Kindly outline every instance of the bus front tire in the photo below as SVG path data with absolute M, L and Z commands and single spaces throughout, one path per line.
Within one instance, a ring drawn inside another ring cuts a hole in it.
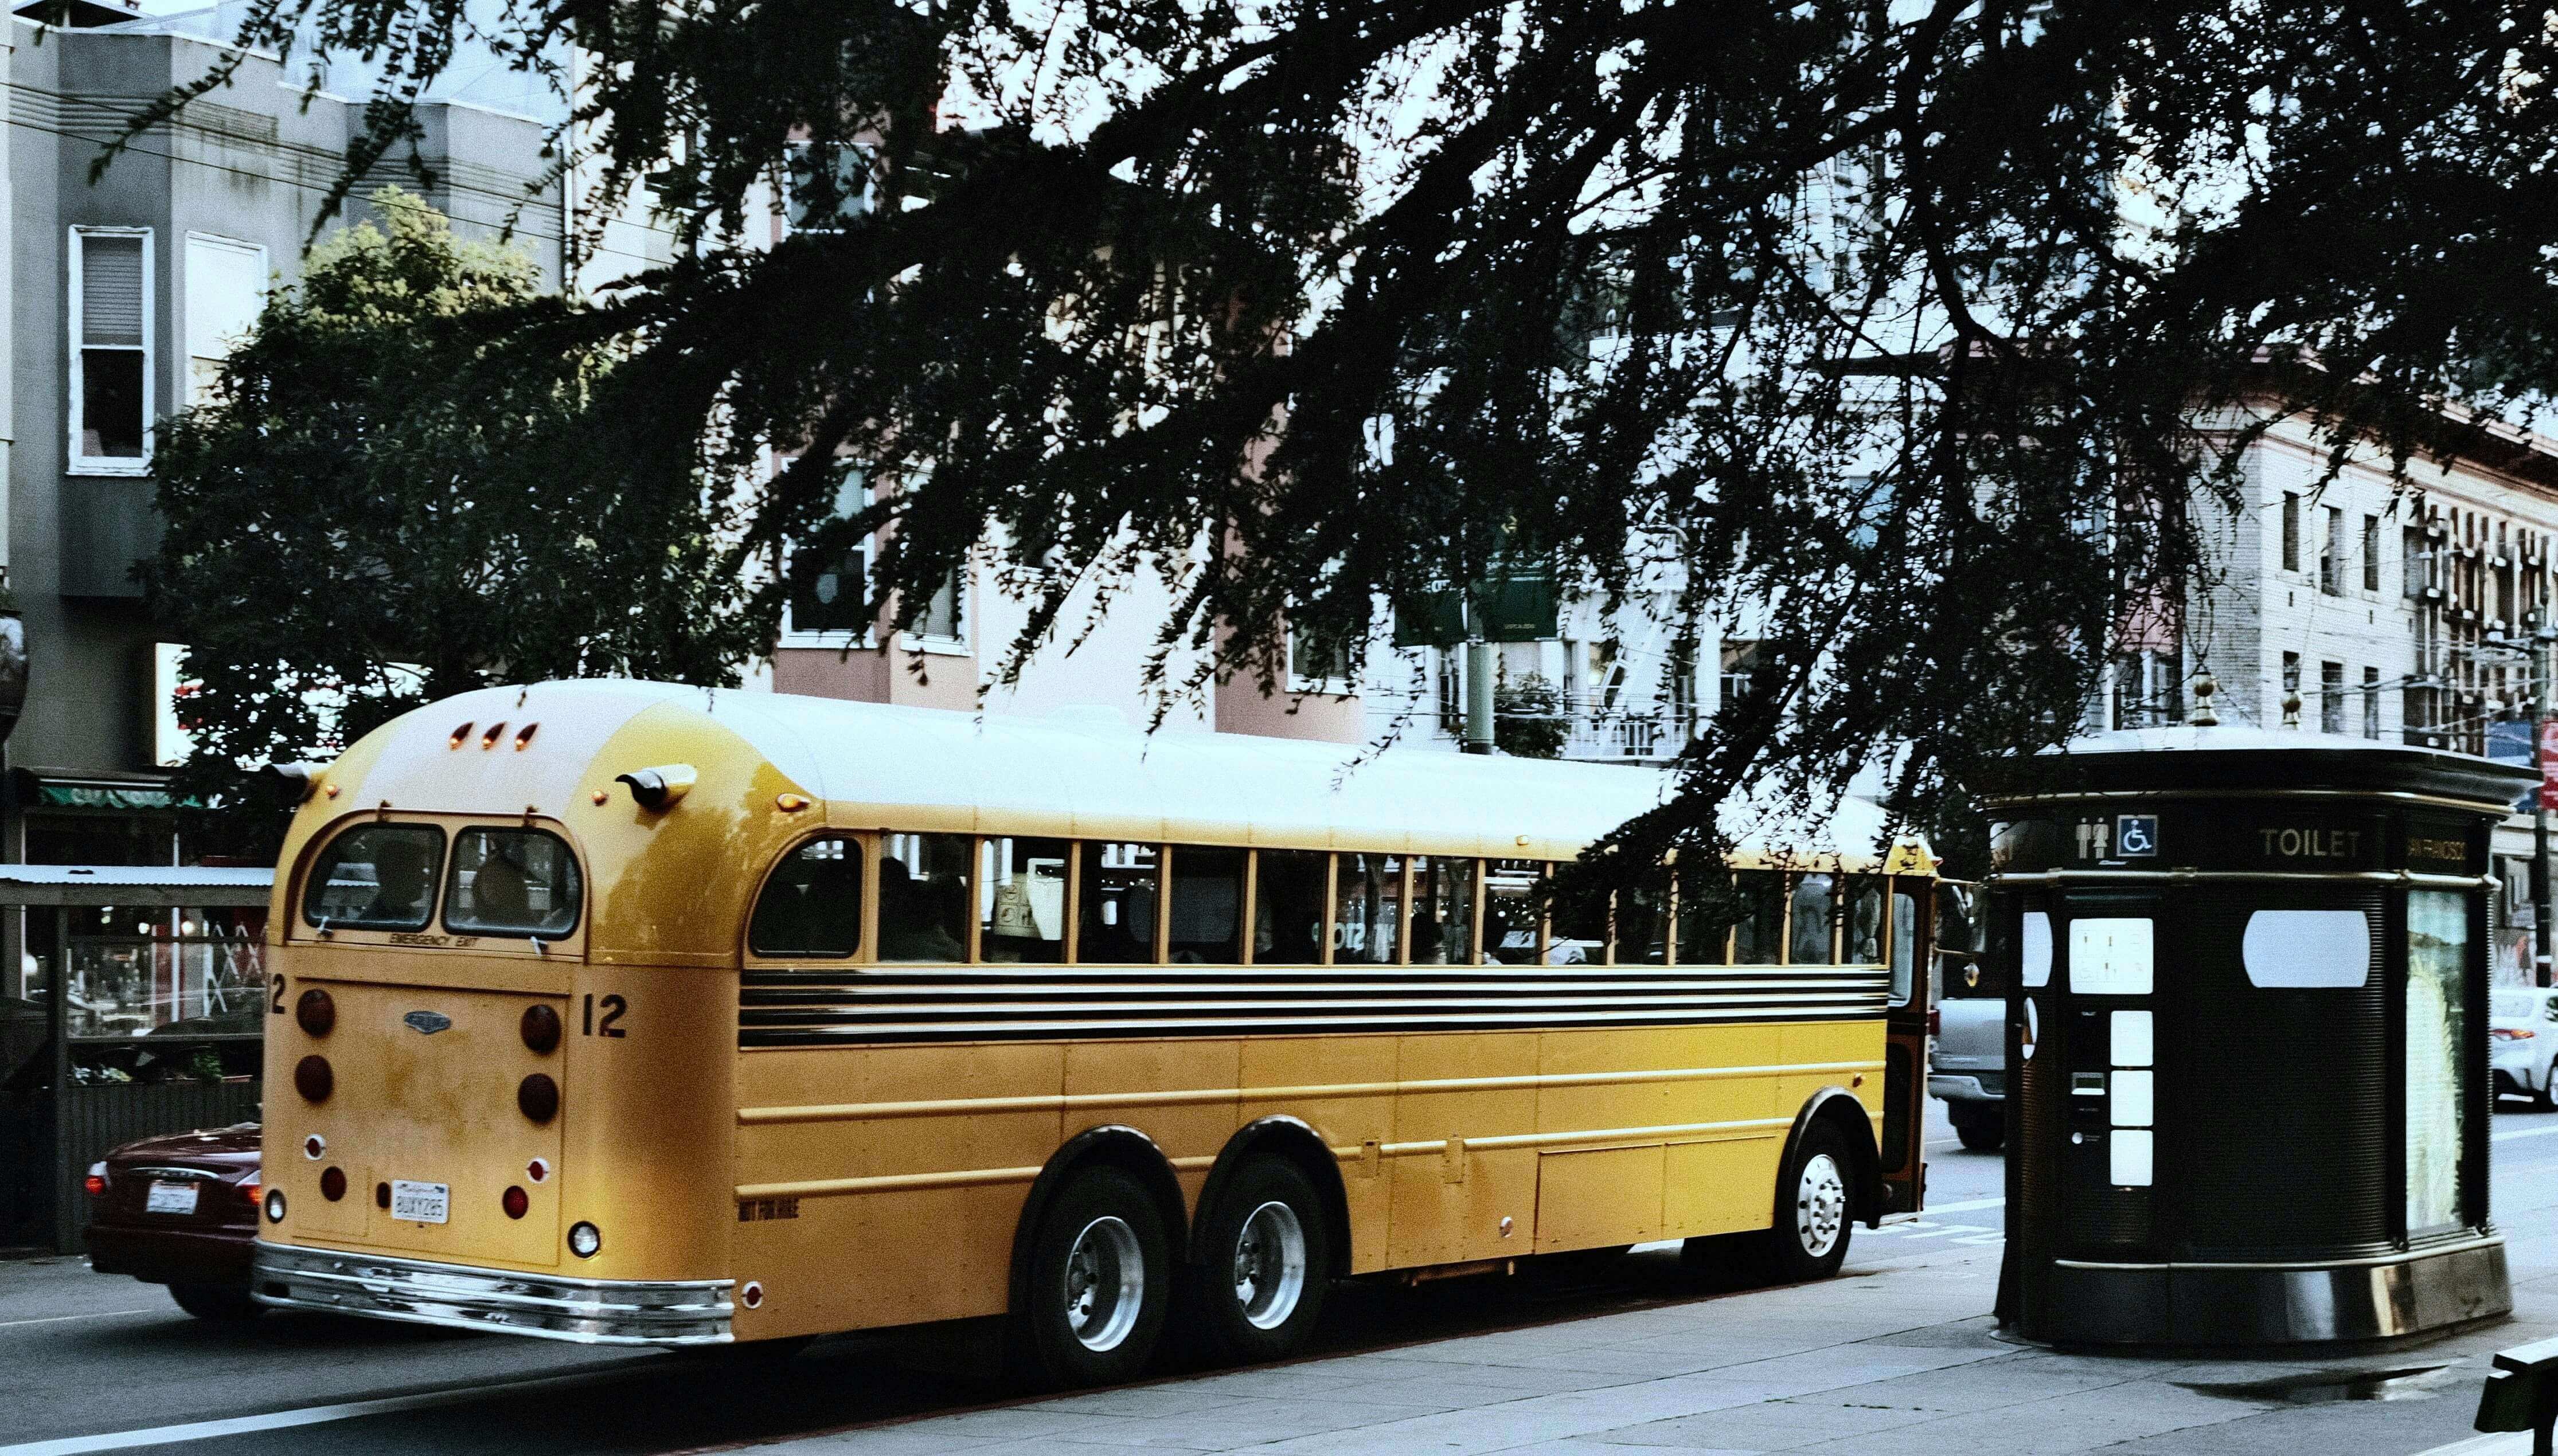
M 1142 1374 L 1164 1327 L 1171 1288 L 1171 1254 L 1164 1219 L 1154 1199 L 1137 1179 L 1116 1167 L 1090 1166 L 1073 1174 L 1042 1212 L 1033 1243 L 1025 1307 L 1013 1311 L 1015 1364 L 1026 1382 L 1046 1389 L 1069 1389 L 1125 1382 Z
M 1334 1235 L 1317 1187 L 1299 1166 L 1283 1158 L 1258 1157 L 1244 1165 L 1202 1228 L 1202 1261 L 1190 1281 L 1190 1310 L 1195 1328 L 1216 1357 L 1235 1363 L 1260 1363 L 1298 1354 L 1310 1343 L 1328 1293 Z

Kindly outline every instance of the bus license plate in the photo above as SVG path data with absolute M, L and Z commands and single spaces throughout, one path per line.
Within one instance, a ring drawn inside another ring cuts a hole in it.
M 154 1182 L 146 1193 L 146 1212 L 153 1214 L 193 1214 L 197 1209 L 199 1190 L 194 1183 Z
M 395 1220 L 427 1224 L 446 1224 L 449 1217 L 449 1184 L 393 1180 L 391 1196 L 391 1213 Z

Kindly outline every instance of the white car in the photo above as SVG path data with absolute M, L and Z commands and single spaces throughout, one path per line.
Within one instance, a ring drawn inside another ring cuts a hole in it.
M 2530 1096 L 2541 1111 L 2558 1109 L 2558 1089 L 2552 1088 L 2553 1060 L 2558 1060 L 2558 990 L 2503 987 L 2490 990 L 2489 1035 L 2491 1076 L 2496 1095 Z

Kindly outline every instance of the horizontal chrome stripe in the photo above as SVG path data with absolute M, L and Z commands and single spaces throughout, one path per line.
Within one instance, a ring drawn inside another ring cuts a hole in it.
M 1373 1155 L 1382 1158 L 1426 1156 L 1442 1157 L 1480 1151 L 1723 1141 L 1774 1136 L 1793 1125 L 1791 1117 L 1732 1121 L 1372 1144 Z M 737 1185 L 734 1192 L 739 1201 L 785 1197 L 820 1197 L 1031 1182 L 1043 1170 L 1025 1166 Z M 1340 1161 L 1356 1162 L 1370 1156 L 1371 1144 L 1330 1148 Z M 1176 1159 L 1177 1168 L 1186 1162 L 1201 1168 L 1214 1159 Z
M 1323 967 L 1280 973 L 1249 968 L 935 968 L 927 972 L 751 972 L 741 993 L 741 1044 L 749 1047 L 872 1041 L 972 1040 L 1123 1035 L 1201 1036 L 1366 1031 L 1476 1030 L 1655 1025 L 1730 1021 L 1858 1019 L 1879 1016 L 1887 1004 L 1889 973 L 1874 967 L 1668 969 L 1657 972 L 1612 968 L 1557 975 L 1552 968 L 1379 968 L 1379 974 Z
M 259 1241 L 253 1257 L 251 1291 L 260 1304 L 325 1310 L 395 1321 L 519 1333 L 579 1343 L 668 1346 L 714 1345 L 732 1342 L 732 1280 L 664 1281 L 586 1280 L 359 1253 L 313 1249 Z
M 1387 1096 L 1663 1084 L 1782 1076 L 1852 1076 L 1885 1070 L 1880 1060 L 1705 1068 L 1689 1068 L 1237 1088 L 1225 1088 L 795 1106 L 740 1109 L 736 1119 L 742 1126 L 945 1116 L 967 1116 L 1285 1101 L 1289 1103 Z

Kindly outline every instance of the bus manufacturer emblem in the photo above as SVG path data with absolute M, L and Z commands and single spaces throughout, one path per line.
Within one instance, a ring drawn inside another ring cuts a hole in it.
M 412 1010 L 402 1017 L 403 1023 L 421 1034 L 431 1035 L 448 1029 L 452 1024 L 451 1017 L 431 1010 Z

